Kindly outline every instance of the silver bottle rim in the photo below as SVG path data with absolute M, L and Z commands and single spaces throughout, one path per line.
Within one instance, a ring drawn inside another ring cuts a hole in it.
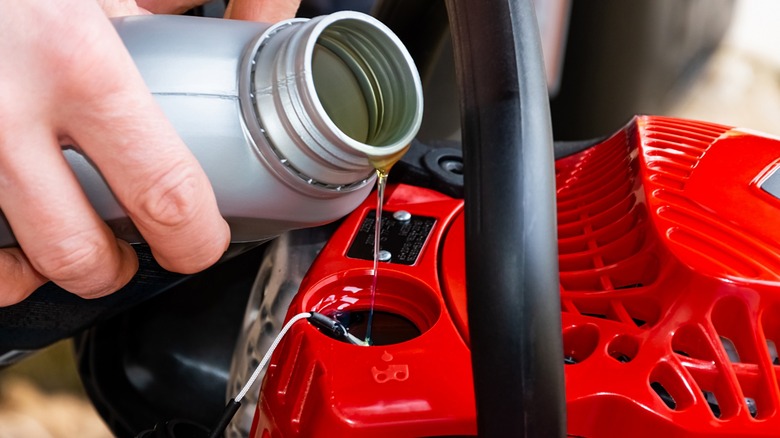
M 375 145 L 369 144 L 356 140 L 348 135 L 328 117 L 323 118 L 324 122 L 338 135 L 340 139 L 351 148 L 367 156 L 374 157 L 386 157 L 400 152 L 410 144 L 420 127 L 423 113 L 423 102 L 422 90 L 419 77 L 413 60 L 401 41 L 393 32 L 382 23 L 371 16 L 351 11 L 343 11 L 326 16 L 318 17 L 316 26 L 312 31 L 312 35 L 318 38 L 309 38 L 305 51 L 305 56 L 307 63 L 311 64 L 314 54 L 315 47 L 320 43 L 320 36 L 324 34 L 326 30 L 341 22 L 350 21 L 357 23 L 364 23 L 370 26 L 363 27 L 363 30 L 370 30 L 375 35 L 380 34 L 385 41 L 377 40 L 385 44 L 381 49 L 394 52 L 395 55 L 401 57 L 405 66 L 409 66 L 406 88 L 414 91 L 415 95 L 414 99 L 403 103 L 404 110 L 412 110 L 413 116 L 409 118 L 408 126 L 401 130 L 404 135 L 397 136 L 385 144 Z M 317 88 L 315 84 L 313 75 L 307 75 L 306 80 L 306 85 L 311 96 L 317 96 Z M 327 113 L 320 99 L 318 98 L 312 101 L 322 115 Z M 377 80 L 393 81 L 389 78 L 380 78 Z M 376 53 L 375 56 L 380 56 L 384 53 Z M 396 62 L 402 61 L 396 58 Z
M 245 55 L 240 82 L 241 93 L 250 95 L 251 104 L 242 104 L 246 125 L 259 149 L 270 149 L 277 159 L 264 159 L 274 170 L 294 175 L 296 180 L 292 184 L 307 191 L 312 187 L 336 192 L 353 191 L 373 180 L 373 167 L 368 160 L 378 160 L 402 153 L 417 133 L 422 119 L 422 94 L 419 76 L 410 55 L 396 36 L 378 20 L 360 13 L 345 11 L 309 20 L 294 19 L 276 24 L 257 38 Z M 319 97 L 312 64 L 317 48 L 327 37 L 330 50 L 340 52 L 340 60 L 346 64 L 355 60 L 351 68 L 355 75 L 365 73 L 367 85 L 361 89 L 373 94 L 365 102 L 369 114 L 373 109 L 374 137 L 364 142 L 357 140 L 346 133 L 331 118 Z M 285 51 L 274 62 L 281 71 L 287 83 L 273 86 L 273 92 L 286 93 L 274 102 L 284 109 L 260 114 L 260 99 L 269 99 L 267 90 L 256 91 L 254 73 L 265 46 L 276 34 L 289 33 L 284 42 L 276 41 L 274 50 Z M 265 127 L 263 117 L 277 117 L 278 112 L 284 112 L 285 120 Z M 275 136 L 268 132 L 281 129 L 276 125 L 283 125 L 295 132 Z M 278 104 L 280 99 L 287 99 L 285 104 Z

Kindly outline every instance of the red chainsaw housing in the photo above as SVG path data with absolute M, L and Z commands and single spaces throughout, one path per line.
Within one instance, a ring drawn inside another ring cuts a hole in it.
M 780 427 L 780 358 L 780 226 L 780 201 L 760 186 L 780 165 L 780 141 L 720 125 L 657 117 L 640 117 L 603 143 L 556 162 L 560 282 L 569 434 L 576 436 L 689 437 L 777 436 Z M 466 319 L 463 202 L 417 187 L 399 185 L 389 188 L 385 208 L 436 220 L 414 264 L 384 263 L 380 266 L 375 309 L 404 317 L 420 331 L 409 340 L 384 346 L 360 347 L 329 338 L 307 322 L 295 324 L 274 355 L 265 378 L 252 432 L 253 437 L 388 437 L 477 436 Z M 369 307 L 372 263 L 346 255 L 376 203 L 372 197 L 344 221 L 311 268 L 287 316 L 305 311 L 336 312 L 365 310 Z

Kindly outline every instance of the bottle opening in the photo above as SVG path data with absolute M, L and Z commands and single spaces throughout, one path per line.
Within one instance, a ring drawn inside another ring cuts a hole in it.
M 416 125 L 421 104 L 418 92 L 416 75 L 411 64 L 406 62 L 405 54 L 389 36 L 376 27 L 359 20 L 345 19 L 337 21 L 325 28 L 319 36 L 312 57 L 312 77 L 317 97 L 328 116 L 337 128 L 355 141 L 372 146 L 382 146 L 393 145 L 403 140 Z
M 388 168 L 403 155 L 421 125 L 423 100 L 420 79 L 412 59 L 398 38 L 383 24 L 370 16 L 350 11 L 343 11 L 309 20 L 296 19 L 276 24 L 257 37 L 244 62 L 245 81 L 239 81 L 242 91 L 253 105 L 242 105 L 248 129 L 260 152 L 275 158 L 268 163 L 300 190 L 332 193 L 359 190 L 369 183 L 374 169 Z
M 377 346 L 390 345 L 410 341 L 422 335 L 434 326 L 441 313 L 441 305 L 434 291 L 426 284 L 417 279 L 401 275 L 393 271 L 386 271 L 379 276 L 377 284 L 371 334 L 372 345 Z M 319 281 L 311 289 L 303 291 L 303 309 L 314 311 L 338 320 L 346 327 L 350 334 L 361 340 L 365 339 L 367 333 L 373 275 L 370 270 L 360 271 L 338 272 Z M 341 341 L 346 342 L 343 337 L 336 337 Z M 323 334 L 330 336 L 325 330 Z

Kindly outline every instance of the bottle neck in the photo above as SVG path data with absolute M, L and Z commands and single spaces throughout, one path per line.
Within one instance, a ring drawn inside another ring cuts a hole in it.
M 292 20 L 275 25 L 258 38 L 251 51 L 247 53 L 241 88 L 247 94 L 241 98 L 248 129 L 259 149 L 267 148 L 273 156 L 267 159 L 303 184 L 323 190 L 340 191 L 351 190 L 367 184 L 373 173 L 375 163 L 399 159 L 419 128 L 422 116 L 422 96 L 420 80 L 410 56 L 397 38 L 385 27 L 373 18 L 353 12 L 342 12 L 309 20 Z

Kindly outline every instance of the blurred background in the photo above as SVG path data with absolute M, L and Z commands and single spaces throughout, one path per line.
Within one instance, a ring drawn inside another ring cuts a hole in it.
M 647 14 L 647 23 L 653 20 L 649 13 L 636 5 L 655 2 L 626 2 L 622 0 L 597 2 L 575 0 L 572 4 L 572 24 L 569 32 L 561 85 L 552 106 L 556 117 L 556 137 L 560 139 L 581 138 L 608 134 L 629 119 L 624 112 L 629 107 L 633 113 L 664 114 L 739 126 L 780 136 L 780 31 L 780 3 L 773 0 L 738 0 L 733 3 L 672 0 L 689 6 L 689 14 L 673 28 L 660 27 L 637 28 L 637 32 L 656 32 L 659 36 L 650 46 L 637 48 L 627 47 L 624 39 L 614 37 L 614 30 L 629 24 L 620 17 Z M 72 356 L 70 341 L 63 341 L 12 366 L 0 370 L 0 438 L 33 437 L 108 437 L 112 436 L 84 395 Z M 662 73 L 653 77 L 653 67 L 687 50 L 684 42 L 690 35 L 713 33 L 713 29 L 697 28 L 696 13 L 713 15 L 709 22 L 728 29 L 725 33 L 717 29 L 715 42 L 696 57 L 685 69 L 678 71 L 664 84 L 643 89 L 616 84 L 617 79 L 604 72 L 604 66 L 597 49 L 587 47 L 589 42 L 598 41 L 615 46 L 610 49 L 632 54 L 652 55 L 656 62 L 650 66 L 638 62 L 610 69 L 617 75 L 641 76 L 646 84 L 662 79 Z M 604 3 L 615 16 L 615 26 L 594 26 L 588 22 L 602 16 L 582 9 L 596 3 Z M 577 115 L 589 111 L 601 111 L 605 117 L 581 122 Z M 574 14 L 594 17 L 578 19 Z M 726 12 L 711 10 L 723 6 Z M 602 69 L 600 74 L 594 73 L 595 66 Z
M 737 0 L 732 21 L 723 41 L 691 86 L 682 93 L 680 100 L 668 110 L 669 115 L 703 120 L 748 128 L 774 135 L 780 135 L 780 37 L 780 3 L 772 0 Z
M 0 438 L 50 438 L 69 437 L 98 438 L 113 436 L 86 397 L 76 370 L 70 341 L 62 341 L 29 357 L 21 362 L 0 371 Z

